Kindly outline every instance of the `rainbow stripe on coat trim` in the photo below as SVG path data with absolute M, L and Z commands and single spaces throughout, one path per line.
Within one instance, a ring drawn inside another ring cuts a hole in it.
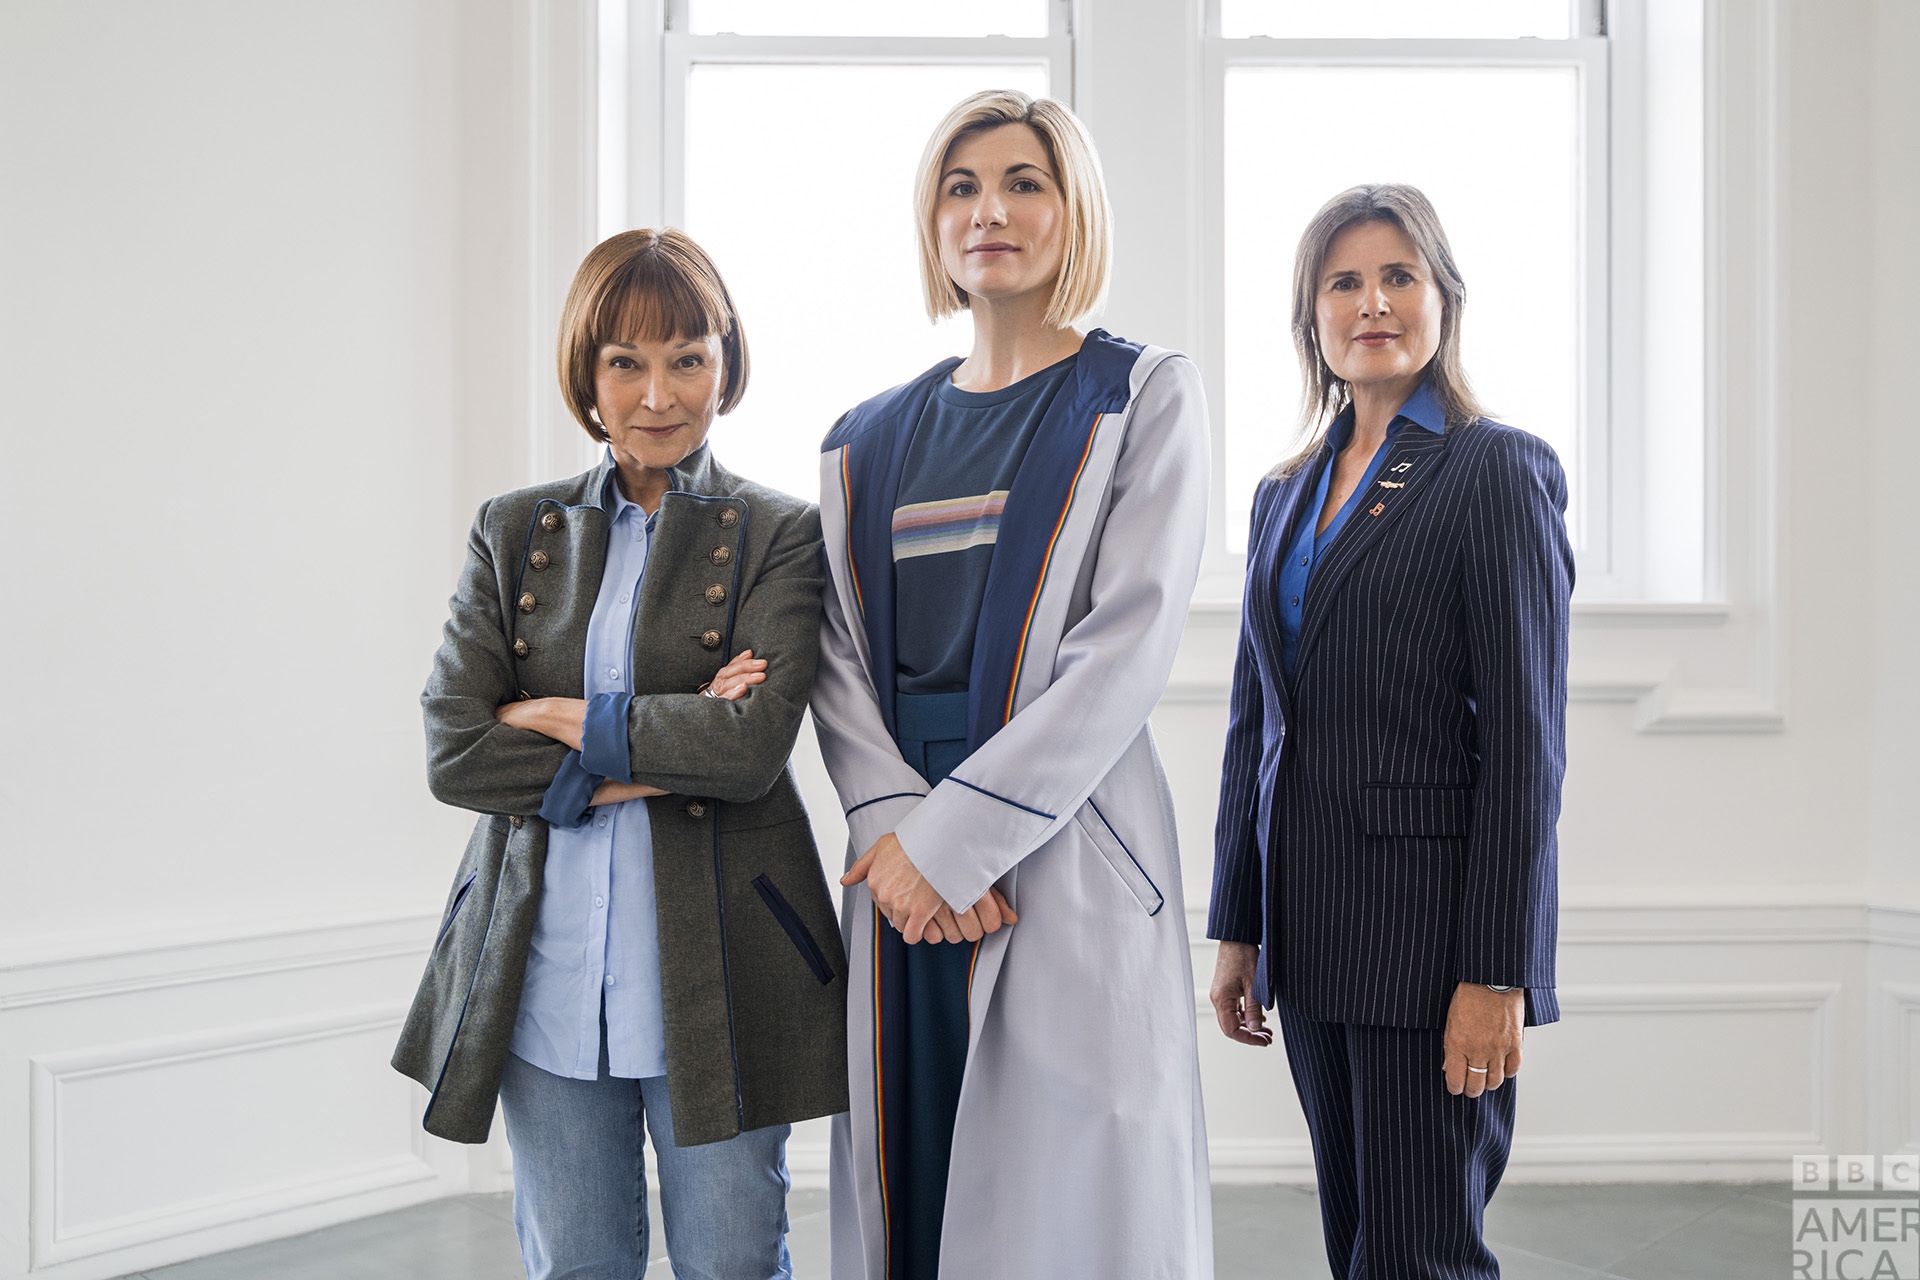
M 882 1205 L 883 1255 L 883 1273 L 890 1276 L 892 1272 L 892 1234 L 891 1207 L 886 1175 L 885 1089 L 883 1063 L 883 1024 L 881 1000 L 881 930 L 885 921 L 876 903 L 872 908 L 874 941 L 872 958 L 873 982 L 874 1066 L 877 1158 L 880 1175 L 878 1180 Z
M 848 526 L 852 528 L 853 516 L 853 504 L 849 462 L 851 443 L 840 448 L 840 468 L 843 490 L 843 498 Z M 851 538 L 847 542 L 847 553 L 850 578 L 857 604 L 864 619 L 865 613 L 865 604 Z
M 1091 454 L 1103 414 L 1096 414 L 1089 429 L 1084 447 L 1052 534 L 1024 618 L 1019 646 L 1015 656 L 1003 706 L 1002 725 L 1010 722 L 1015 710 L 1014 704 L 1035 613 L 1049 575 L 1053 555 L 1077 494 L 1077 488 Z

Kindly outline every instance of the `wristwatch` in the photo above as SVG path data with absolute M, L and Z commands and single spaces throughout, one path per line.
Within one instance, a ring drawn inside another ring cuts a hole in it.
M 1487 989 L 1492 992 L 1499 993 L 1507 993 L 1517 988 L 1510 985 L 1482 984 Z

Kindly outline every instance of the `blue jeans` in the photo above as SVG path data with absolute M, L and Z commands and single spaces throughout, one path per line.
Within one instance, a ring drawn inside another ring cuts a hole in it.
M 791 1280 L 785 1201 L 789 1183 L 784 1157 L 787 1124 L 746 1131 L 727 1141 L 682 1148 L 674 1145 L 667 1078 L 623 1079 L 608 1076 L 604 1039 L 598 1080 L 588 1081 L 555 1076 L 509 1054 L 499 1093 L 514 1161 L 514 1220 L 529 1280 L 636 1280 L 644 1274 L 650 1247 L 644 1143 L 651 1126 L 659 1173 L 663 1226 L 676 1280 Z

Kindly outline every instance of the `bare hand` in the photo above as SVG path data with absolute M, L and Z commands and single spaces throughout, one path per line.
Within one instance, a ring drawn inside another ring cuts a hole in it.
M 766 681 L 767 660 L 755 658 L 751 649 L 746 649 L 731 660 L 715 675 L 702 692 L 709 696 L 729 700 L 736 700 L 745 695 L 752 686 Z
M 1252 994 L 1259 949 L 1256 944 L 1223 941 L 1219 944 L 1215 971 L 1209 994 L 1221 1030 L 1229 1038 L 1239 1043 L 1260 1047 L 1270 1045 L 1273 1033 L 1266 1027 L 1264 1010 Z
M 893 833 L 886 833 L 863 854 L 840 880 L 843 887 L 865 882 L 876 905 L 908 943 L 973 940 L 1019 919 L 997 889 L 992 889 L 965 912 L 956 913 L 920 874 Z M 969 929 L 978 931 L 969 938 Z
M 1485 1090 L 1497 1089 L 1517 1073 L 1521 1064 L 1521 1049 L 1524 1020 L 1524 990 L 1517 988 L 1501 994 L 1475 983 L 1459 983 L 1450 1005 L 1443 1035 L 1443 1069 L 1449 1094 L 1477 1097 Z
M 665 790 L 640 783 L 623 783 L 606 778 L 597 786 L 591 798 L 590 805 L 595 806 L 618 804 L 629 800 L 669 794 Z
M 587 702 L 581 699 L 555 698 L 530 699 L 506 703 L 496 709 L 496 718 L 501 724 L 542 734 L 577 751 L 582 749 Z
M 978 942 L 986 935 L 1015 922 L 1019 919 L 997 887 L 991 887 L 973 906 L 962 912 L 955 912 L 943 903 L 941 911 L 936 914 L 935 920 L 947 942 Z M 939 940 L 929 937 L 922 940 Z

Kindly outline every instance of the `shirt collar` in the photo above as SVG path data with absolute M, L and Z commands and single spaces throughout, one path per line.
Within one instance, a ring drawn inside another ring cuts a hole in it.
M 1404 421 L 1435 435 L 1445 435 L 1445 413 L 1430 378 L 1423 380 L 1399 410 L 1389 426 L 1390 434 Z M 1351 441 L 1354 421 L 1354 410 L 1350 404 L 1336 418 L 1329 428 L 1327 440 L 1336 453 Z

